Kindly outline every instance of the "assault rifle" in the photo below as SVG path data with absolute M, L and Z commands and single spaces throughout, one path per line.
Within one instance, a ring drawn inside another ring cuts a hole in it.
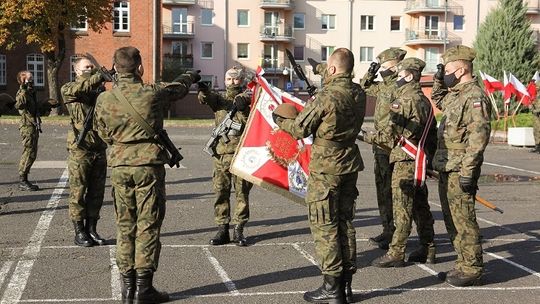
M 167 153 L 167 162 L 170 167 L 176 166 L 178 169 L 180 166 L 180 162 L 183 158 L 179 151 L 182 148 L 177 148 L 172 142 L 169 137 L 165 129 L 160 129 L 155 133 L 154 138 L 160 144 L 166 149 Z
M 86 136 L 89 130 L 90 131 L 93 127 L 93 122 L 95 107 L 95 101 L 94 99 L 94 104 L 90 109 L 88 113 L 85 118 L 83 125 L 83 129 L 78 135 L 76 139 L 76 143 L 78 147 L 80 147 Z M 96 94 L 94 98 L 95 100 L 99 94 L 105 91 L 105 87 L 101 84 L 96 91 Z
M 40 118 L 39 112 L 39 108 L 36 91 L 34 87 L 33 88 L 33 83 L 31 83 L 32 87 L 32 96 L 34 103 L 35 106 L 34 111 L 35 109 L 33 117 L 36 129 L 39 133 L 42 133 L 41 122 L 42 124 L 41 116 Z
M 305 82 L 307 86 L 307 90 L 310 97 L 313 97 L 317 88 L 311 84 L 305 75 L 301 66 L 297 64 L 294 58 L 294 55 L 287 49 L 285 49 L 286 53 L 287 56 L 295 72 L 299 79 Z
M 228 143 L 230 140 L 227 134 L 232 130 L 240 132 L 242 127 L 242 124 L 234 121 L 233 118 L 238 110 L 235 105 L 233 108 L 227 114 L 225 118 L 217 127 L 213 128 L 210 138 L 203 149 L 203 151 L 207 153 L 211 156 L 217 155 L 215 149 L 221 137 L 223 138 L 225 143 Z

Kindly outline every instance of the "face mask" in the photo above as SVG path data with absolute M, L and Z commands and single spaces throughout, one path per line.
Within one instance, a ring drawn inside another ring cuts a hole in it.
M 399 88 L 408 83 L 405 79 L 405 77 L 402 78 L 396 81 L 396 84 L 398 88 Z
M 385 69 L 387 70 L 383 70 L 379 72 L 380 76 L 383 78 L 385 78 L 394 74 L 395 73 L 394 71 L 390 69 Z
M 444 75 L 444 81 L 445 85 L 449 88 L 453 87 L 458 83 L 459 79 L 456 76 L 454 71 L 453 73 L 446 75 Z

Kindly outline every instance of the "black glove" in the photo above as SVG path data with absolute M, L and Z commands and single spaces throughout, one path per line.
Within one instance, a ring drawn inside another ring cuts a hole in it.
M 307 58 L 307 59 L 309 63 L 312 67 L 314 74 L 318 74 L 317 67 L 320 63 L 316 61 L 312 58 Z
M 235 96 L 234 101 L 234 105 L 236 106 L 237 110 L 242 112 L 243 111 L 249 106 L 249 100 L 247 96 L 243 94 L 239 94 Z
M 190 78 L 192 82 L 192 83 L 196 83 L 200 81 L 201 79 L 201 77 L 199 73 L 202 71 L 198 70 L 190 71 L 192 70 L 185 72 L 185 75 L 188 75 Z
M 474 178 L 470 177 L 459 176 L 459 185 L 462 191 L 469 194 L 474 195 L 476 192 L 477 188 L 476 183 L 473 179 Z
M 444 80 L 444 65 L 442 64 L 438 64 L 437 67 L 437 72 L 433 75 L 434 79 L 442 81 Z
M 116 70 L 114 70 L 114 68 L 110 70 L 108 70 L 104 67 L 102 65 L 102 67 L 98 69 L 98 74 L 99 72 L 103 79 L 103 80 L 107 82 L 113 82 L 114 80 L 113 75 L 116 74 Z
M 201 91 L 205 93 L 209 91 L 210 87 L 210 83 L 206 81 L 199 81 L 198 83 L 197 81 L 198 91 L 202 92 Z
M 367 133 L 366 131 L 362 130 L 361 129 L 358 135 L 357 134 L 357 139 L 361 141 L 365 141 L 365 137 Z
M 272 114 L 272 118 L 275 123 L 279 126 L 281 126 L 281 125 L 285 119 L 284 117 L 283 119 L 283 117 L 279 115 L 274 112 Z
M 368 68 L 368 73 L 373 74 L 371 75 L 375 75 L 379 69 L 380 68 L 380 64 L 376 62 L 372 62 L 370 65 L 369 70 Z

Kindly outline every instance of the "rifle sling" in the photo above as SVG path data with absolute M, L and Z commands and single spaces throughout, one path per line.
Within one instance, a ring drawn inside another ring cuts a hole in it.
M 124 109 L 128 112 L 139 126 L 144 129 L 147 134 L 151 139 L 155 139 L 156 131 L 148 123 L 135 109 L 132 105 L 117 87 L 111 91 L 116 98 L 120 101 L 120 105 L 123 105 Z

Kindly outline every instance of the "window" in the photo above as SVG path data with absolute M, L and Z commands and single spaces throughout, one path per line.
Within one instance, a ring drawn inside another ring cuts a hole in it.
M 72 30 L 77 31 L 88 31 L 87 18 L 86 16 L 80 16 L 78 22 L 72 25 L 71 28 Z
M 173 33 L 178 34 L 188 34 L 187 12 L 187 8 L 173 8 L 172 11 L 172 29 Z
M 370 15 L 362 15 L 361 18 L 361 30 L 366 31 L 370 31 L 374 30 L 374 16 Z
M 237 13 L 237 25 L 240 27 L 245 27 L 249 26 L 249 10 L 238 10 Z
M 439 17 L 440 16 L 426 16 L 425 19 L 425 33 L 428 37 L 429 38 L 433 38 L 438 37 L 439 33 L 438 29 Z
M 213 25 L 213 16 L 214 14 L 212 9 L 201 9 L 201 25 Z
M 425 72 L 434 72 L 438 69 L 436 67 L 439 62 L 439 49 L 435 47 L 429 47 L 425 49 L 425 59 L 426 65 L 424 69 Z
M 295 13 L 294 16 L 294 29 L 305 29 L 305 14 L 303 13 Z
M 0 54 L 0 85 L 6 85 L 7 83 L 6 72 L 7 68 L 6 55 Z
M 393 31 L 400 31 L 401 29 L 401 17 L 399 16 L 392 16 L 391 19 L 390 30 Z
M 304 46 L 295 46 L 294 49 L 294 59 L 297 61 L 303 61 L 304 59 Z
M 76 77 L 76 72 L 75 74 L 74 66 L 73 66 L 75 62 L 79 57 L 80 59 L 80 55 L 72 55 L 70 58 L 70 81 L 75 81 Z
M 188 55 L 188 45 L 187 41 L 172 41 L 171 46 L 171 52 L 173 55 L 184 56 Z
M 247 43 L 238 43 L 237 46 L 237 59 L 248 59 L 249 57 L 249 44 Z
M 45 73 L 44 64 L 44 59 L 43 55 L 39 54 L 29 54 L 26 59 L 27 63 L 27 70 L 31 72 L 33 74 L 34 80 L 34 85 L 37 86 L 44 86 L 45 76 L 44 71 Z
M 454 24 L 454 30 L 464 30 L 464 16 L 462 15 L 454 15 L 453 26 Z
M 201 42 L 201 58 L 204 59 L 213 59 L 213 42 Z
M 127 1 L 121 1 L 117 2 L 114 2 L 114 31 L 121 32 L 128 32 L 129 30 L 129 2 Z
M 327 61 L 327 58 L 332 54 L 334 50 L 334 46 L 322 46 L 321 51 L 321 60 L 323 61 Z
M 372 62 L 373 60 L 373 47 L 360 47 L 360 62 Z
M 335 29 L 335 15 L 322 14 L 322 29 Z

